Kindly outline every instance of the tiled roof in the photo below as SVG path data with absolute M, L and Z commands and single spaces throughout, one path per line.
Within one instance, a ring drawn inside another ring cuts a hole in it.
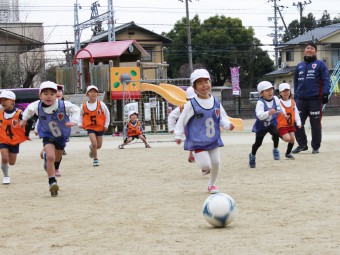
M 292 67 L 288 67 L 272 71 L 272 72 L 265 74 L 265 76 L 275 76 L 284 75 L 288 75 L 292 73 L 294 73 L 296 67 L 294 66 Z
M 308 42 L 313 40 L 314 41 L 321 41 L 331 35 L 335 33 L 340 32 L 340 23 L 336 23 L 338 24 L 333 24 L 328 26 L 322 27 L 317 28 L 307 32 L 304 34 L 284 43 L 284 45 L 279 45 L 278 48 L 284 47 L 290 45 L 296 45 Z

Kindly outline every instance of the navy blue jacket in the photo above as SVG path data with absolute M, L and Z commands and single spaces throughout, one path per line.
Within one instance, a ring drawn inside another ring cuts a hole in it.
M 321 99 L 322 95 L 328 95 L 330 92 L 330 85 L 331 87 L 329 72 L 324 62 L 319 60 L 315 60 L 315 61 L 308 63 L 304 61 L 299 63 L 296 68 L 294 78 L 294 99 Z

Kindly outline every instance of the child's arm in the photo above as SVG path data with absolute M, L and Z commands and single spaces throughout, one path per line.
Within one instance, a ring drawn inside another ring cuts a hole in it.
M 29 134 L 32 128 L 33 124 L 33 120 L 31 119 L 29 120 L 28 120 L 26 125 L 25 128 L 25 136 L 28 137 L 29 140 Z M 23 112 L 21 112 L 19 116 L 19 120 L 22 120 Z
M 182 112 L 177 122 L 174 130 L 175 138 L 177 144 L 180 144 L 182 139 L 182 135 L 184 134 L 185 127 L 192 116 L 194 116 L 194 110 L 193 110 L 191 102 L 190 101 L 186 103 Z M 190 132 L 190 130 L 187 131 Z
M 79 128 L 83 128 L 83 119 L 84 113 L 83 104 L 81 104 L 80 107 L 80 111 L 79 115 L 78 126 Z
M 220 117 L 221 115 L 220 126 L 221 126 L 226 130 L 230 130 L 230 131 L 234 129 L 235 125 L 231 122 L 230 121 L 226 112 L 221 103 L 220 105 Z
M 295 113 L 295 119 L 296 127 L 297 125 L 299 129 L 300 128 L 302 127 L 301 119 L 299 113 L 299 111 L 296 104 L 295 103 L 294 109 L 295 107 L 294 115 Z
M 78 106 L 68 101 L 64 101 L 66 112 L 67 113 L 70 115 L 70 122 L 72 122 L 66 125 L 69 126 L 79 125 L 78 124 L 80 112 L 80 110 Z M 72 123 L 74 124 L 71 124 Z
M 169 132 L 174 132 L 175 127 L 176 123 L 176 122 L 178 119 L 181 113 L 180 111 L 180 107 L 175 108 L 173 111 L 172 110 L 168 117 L 168 126 Z
M 38 115 L 38 108 L 40 100 L 38 100 L 28 105 L 24 112 L 23 111 L 22 120 L 20 122 L 20 127 L 25 127 L 27 123 L 28 120 L 32 118 L 35 114 Z
M 104 128 L 106 132 L 108 129 L 108 127 L 110 123 L 110 113 L 107 107 L 104 102 L 100 101 L 101 107 L 103 109 L 105 117 L 105 121 Z

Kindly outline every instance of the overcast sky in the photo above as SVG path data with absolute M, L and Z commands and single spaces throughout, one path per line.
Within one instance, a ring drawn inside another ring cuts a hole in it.
M 252 26 L 255 31 L 255 35 L 263 44 L 268 45 L 272 44 L 273 38 L 268 36 L 268 34 L 274 33 L 274 22 L 268 19 L 274 16 L 273 0 L 192 0 L 189 4 L 190 19 L 197 13 L 202 21 L 214 15 L 224 15 L 228 17 L 240 18 L 246 27 Z M 178 0 L 113 0 L 116 24 L 118 25 L 133 21 L 138 25 L 157 33 L 168 32 L 172 29 L 174 24 L 179 20 L 186 15 L 185 8 L 185 3 Z M 46 0 L 19 0 L 21 11 L 20 17 L 22 22 L 43 22 L 45 35 L 45 41 L 51 43 L 58 43 L 67 41 L 74 42 L 74 5 L 77 0 L 60 0 L 56 1 Z M 328 11 L 332 18 L 340 16 L 340 7 L 339 0 L 312 0 L 312 3 L 304 6 L 304 14 L 313 13 L 316 19 L 320 19 L 324 10 Z M 283 6 L 282 11 L 283 16 L 287 25 L 294 19 L 299 19 L 299 13 L 298 8 L 292 4 L 306 1 L 281 0 L 277 0 L 277 5 Z M 78 4 L 82 7 L 79 11 L 79 23 L 89 20 L 91 15 L 90 5 L 96 0 L 78 0 Z M 51 58 L 55 56 L 61 58 L 64 55 L 60 53 L 60 49 L 65 49 L 63 45 L 48 46 L 48 54 Z M 99 14 L 103 13 L 107 11 L 107 0 L 99 0 Z M 92 33 L 90 29 L 82 31 L 81 40 L 89 39 Z M 283 23 L 279 19 L 278 25 L 283 28 Z M 264 49 L 272 50 L 271 46 Z M 271 58 L 274 52 L 270 52 Z

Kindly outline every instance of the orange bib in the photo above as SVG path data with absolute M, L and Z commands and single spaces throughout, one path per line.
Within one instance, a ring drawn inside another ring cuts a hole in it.
M 4 116 L 5 113 L 3 109 L 0 112 L 0 120 L 1 124 L 0 133 L 0 143 L 11 145 L 16 145 L 21 143 L 27 140 L 28 139 L 25 135 L 25 127 L 21 128 L 20 125 L 20 120 L 19 118 L 22 111 L 18 109 L 13 117 L 7 120 Z
M 282 114 L 278 114 L 278 123 L 277 127 L 279 128 L 284 127 L 289 127 L 294 126 L 295 120 L 295 102 L 292 98 L 291 100 L 291 106 L 289 107 L 284 106 L 280 101 L 280 103 L 282 107 L 284 107 L 286 114 L 288 116 L 287 120 Z
M 83 104 L 83 109 L 84 113 L 83 120 L 83 128 L 87 130 L 88 129 L 93 130 L 99 132 L 104 131 L 105 121 L 106 120 L 105 115 L 102 109 L 101 110 L 101 105 L 99 100 L 97 100 L 97 108 L 93 111 L 91 111 L 87 108 L 86 103 L 85 101 Z
M 140 123 L 139 121 L 136 121 L 136 124 L 133 124 L 129 121 L 127 125 L 127 136 L 130 137 L 140 135 L 142 134 Z

